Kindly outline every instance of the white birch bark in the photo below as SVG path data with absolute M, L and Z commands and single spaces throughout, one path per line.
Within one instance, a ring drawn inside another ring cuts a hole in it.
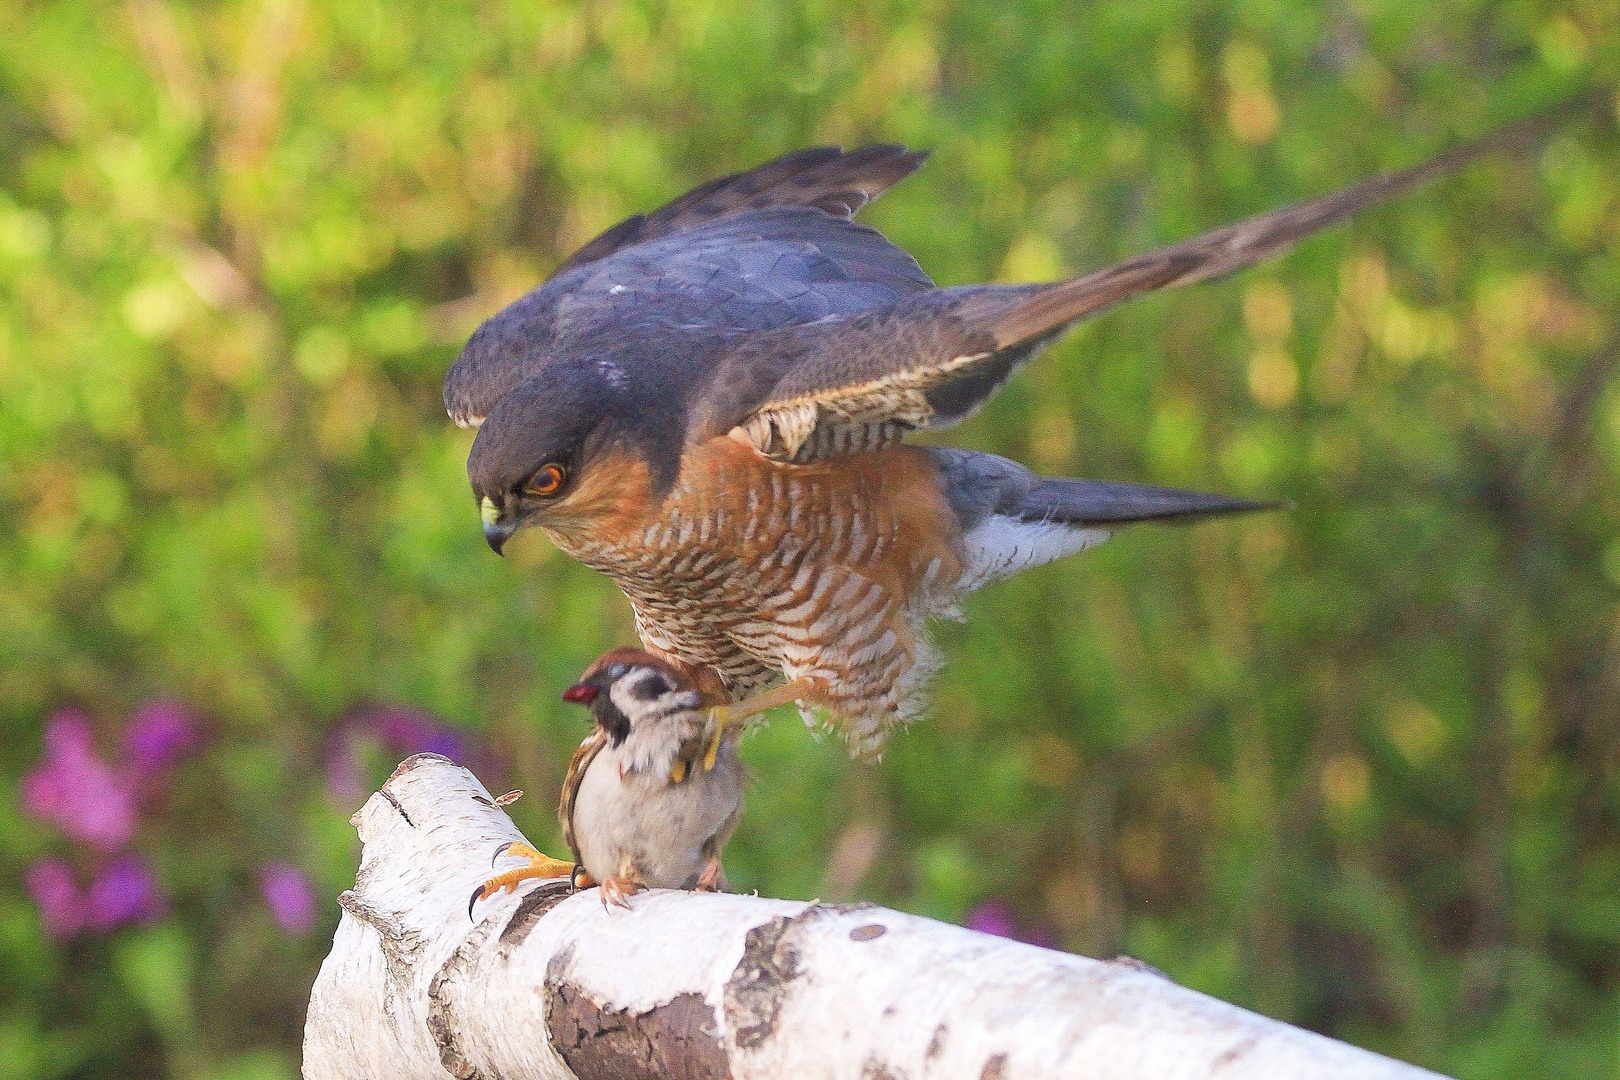
M 1134 961 L 1101 961 L 1050 951 L 867 905 L 829 905 L 741 896 L 655 891 L 632 898 L 630 910 L 605 910 L 595 888 L 571 896 L 565 882 L 534 882 L 480 904 L 469 921 L 468 897 L 491 872 L 491 852 L 521 835 L 471 773 L 434 754 L 408 759 L 353 818 L 364 845 L 356 886 L 339 899 L 345 912 L 313 991 L 306 1024 L 303 1073 L 307 1080 L 399 1080 L 665 1077 L 794 1080 L 1004 1080 L 1041 1077 L 1135 1080 L 1202 1078 L 1417 1080 L 1434 1074 L 1274 1021 L 1191 991 Z

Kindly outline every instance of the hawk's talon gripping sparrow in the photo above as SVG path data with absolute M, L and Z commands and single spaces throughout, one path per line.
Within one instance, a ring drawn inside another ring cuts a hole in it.
M 818 689 L 814 679 L 800 677 L 777 687 L 769 689 L 741 702 L 713 706 L 708 711 L 708 727 L 705 737 L 705 751 L 702 758 L 704 771 L 711 771 L 714 767 L 721 743 L 728 731 L 755 715 L 783 705 L 809 698 Z
M 938 288 L 911 256 L 853 218 L 860 208 L 916 169 L 926 156 L 895 146 L 808 149 L 702 186 L 657 211 L 628 219 L 583 246 L 548 281 L 481 325 L 446 376 L 443 400 L 456 423 L 479 428 L 467 464 L 488 541 L 497 552 L 518 527 L 537 524 L 566 552 L 614 579 L 632 602 L 643 642 L 689 675 L 708 672 L 732 695 L 746 695 L 794 669 L 816 671 L 825 684 L 819 700 L 855 746 L 876 750 L 885 731 L 921 708 L 920 688 L 934 666 L 926 621 L 955 612 L 963 596 L 984 585 L 1095 545 L 1129 523 L 1188 519 L 1274 508 L 1276 504 L 1123 483 L 1042 477 L 1000 456 L 900 442 L 908 432 L 953 426 L 981 407 L 1040 347 L 1067 327 L 1142 293 L 1217 277 L 1281 254 L 1301 239 L 1506 141 L 1506 132 L 1435 160 L 1231 225 L 1064 282 Z
M 707 715 L 707 730 L 704 741 L 704 751 L 702 757 L 702 767 L 705 772 L 712 771 L 715 763 L 722 740 L 733 723 L 730 706 L 719 705 L 711 708 Z

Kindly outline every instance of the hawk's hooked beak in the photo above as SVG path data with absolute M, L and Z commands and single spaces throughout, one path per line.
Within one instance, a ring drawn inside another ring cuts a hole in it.
M 484 533 L 489 546 L 497 555 L 501 555 L 504 544 L 517 528 L 517 521 L 512 518 L 503 518 L 501 510 L 488 495 L 481 500 L 480 510 Z

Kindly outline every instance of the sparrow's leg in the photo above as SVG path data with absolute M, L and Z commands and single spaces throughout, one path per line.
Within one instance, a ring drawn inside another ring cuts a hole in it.
M 513 889 L 524 880 L 570 877 L 574 870 L 574 864 L 555 859 L 541 853 L 525 842 L 517 841 L 503 845 L 496 850 L 491 862 L 505 854 L 528 859 L 528 865 L 509 870 L 488 880 L 473 893 L 469 903 L 469 919 L 475 904 L 499 891 Z
M 604 909 L 610 904 L 629 909 L 628 897 L 636 894 L 646 887 L 644 879 L 633 855 L 627 851 L 621 853 L 616 874 L 607 876 L 601 883 L 600 893 Z
M 761 712 L 811 696 L 817 688 L 816 680 L 807 677 L 800 677 L 735 704 L 713 706 L 709 711 L 709 730 L 703 762 L 704 771 L 711 771 L 714 767 L 722 740 L 727 731 L 748 718 Z
M 695 885 L 696 891 L 713 892 L 719 892 L 724 891 L 724 876 L 719 855 L 710 855 Z
M 600 889 L 602 901 L 605 911 L 610 904 L 627 909 L 629 908 L 628 898 L 641 891 L 642 885 L 633 878 L 625 876 L 610 876 L 601 882 Z

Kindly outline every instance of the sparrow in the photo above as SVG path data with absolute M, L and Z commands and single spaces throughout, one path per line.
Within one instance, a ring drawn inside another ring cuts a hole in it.
M 602 655 L 563 696 L 564 700 L 589 706 L 595 727 L 575 751 L 566 774 L 558 813 L 565 839 L 576 861 L 570 866 L 520 843 L 504 845 L 495 854 L 523 856 L 530 864 L 491 879 L 474 892 L 471 903 L 530 878 L 569 875 L 577 889 L 599 884 L 604 905 L 628 906 L 628 897 L 645 888 L 727 890 L 720 852 L 739 822 L 742 806 L 743 767 L 737 753 L 737 727 L 731 724 L 717 734 L 702 694 L 682 670 L 638 648 L 619 648 Z M 703 767 L 695 767 L 712 745 L 714 752 Z

